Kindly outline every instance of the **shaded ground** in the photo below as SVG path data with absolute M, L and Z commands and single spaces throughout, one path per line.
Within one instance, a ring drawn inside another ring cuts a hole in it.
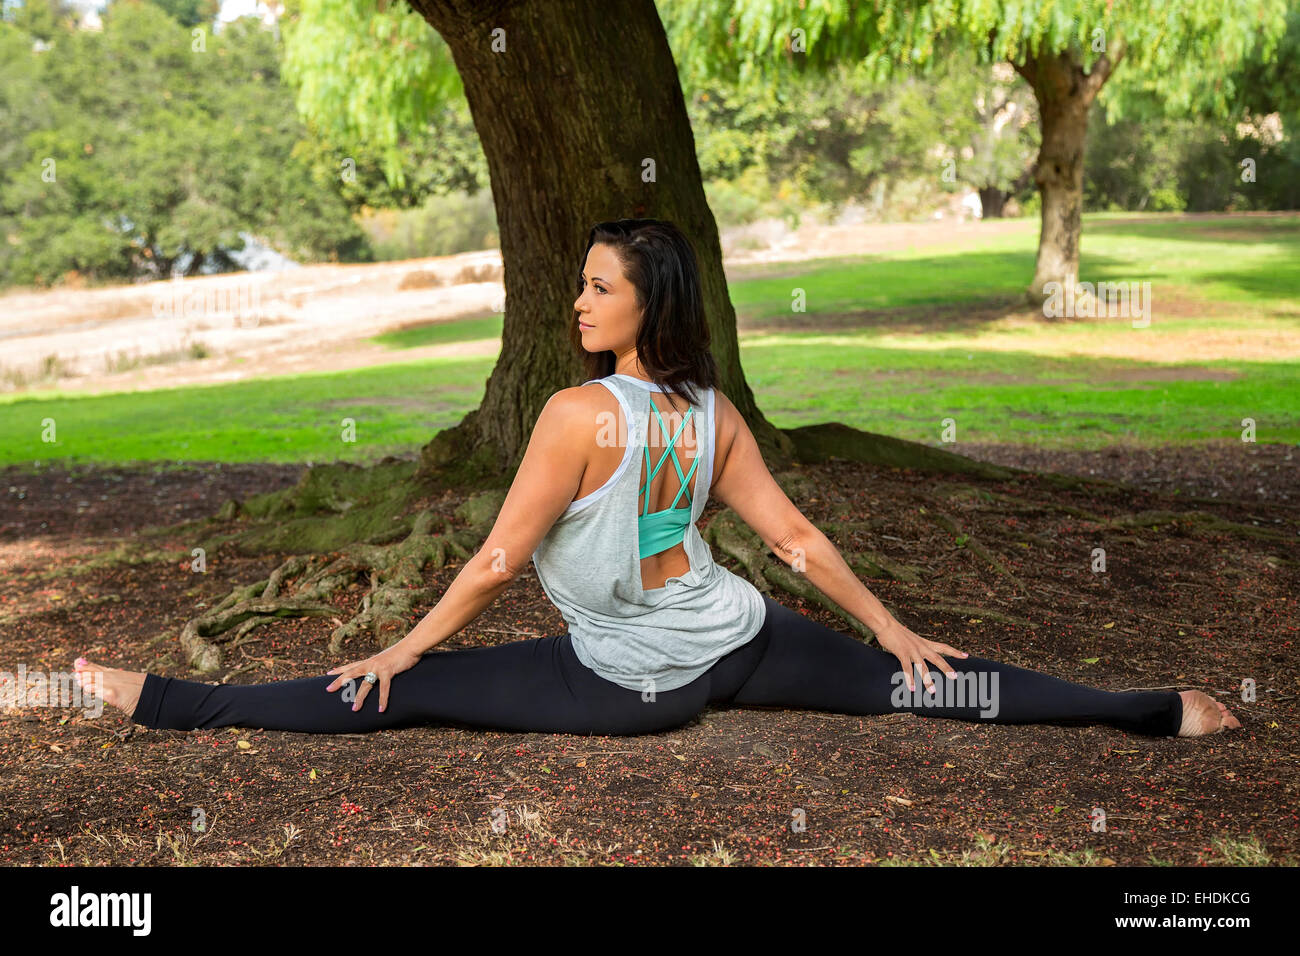
M 685 727 L 639 738 L 507 733 L 445 726 L 334 736 L 230 728 L 188 732 L 147 730 L 111 710 L 95 720 L 72 708 L 10 709 L 0 714 L 0 864 L 597 862 L 628 863 L 803 863 L 958 860 L 971 851 L 987 861 L 1038 863 L 1069 859 L 1106 863 L 1297 862 L 1297 584 L 1295 537 L 1300 530 L 1294 447 L 1223 442 L 1182 449 L 1063 453 L 967 444 L 961 451 L 1000 462 L 1131 480 L 1131 500 L 1058 490 L 1041 480 L 970 482 L 835 462 L 807 470 L 815 487 L 834 491 L 797 502 L 814 521 L 850 517 L 873 524 L 872 540 L 836 541 L 843 547 L 870 548 L 925 570 L 921 586 L 870 578 L 867 585 L 913 630 L 972 652 L 1108 689 L 1165 686 L 1202 689 L 1226 702 L 1245 729 L 1202 740 L 1138 737 L 1106 726 L 982 725 L 906 714 L 872 717 L 760 709 L 711 709 Z M 80 652 L 114 665 L 192 677 L 176 660 L 179 628 L 201 608 L 279 565 L 281 558 L 209 554 L 206 575 L 159 563 L 74 573 L 85 561 L 146 524 L 210 515 L 229 497 L 241 498 L 295 482 L 297 466 L 216 466 L 170 472 L 107 470 L 0 474 L 0 669 L 67 669 Z M 237 683 L 311 676 L 374 650 L 348 645 L 337 659 L 324 657 L 328 622 L 286 619 L 238 650 Z M 468 629 L 442 645 L 454 648 L 560 633 L 563 623 L 529 570 Z M 1062 506 L 1110 517 L 1150 510 L 1200 511 L 1249 527 L 1282 530 L 1284 542 L 1219 531 L 1187 519 L 1151 527 L 1105 527 Z M 1010 581 L 931 518 L 943 514 L 1005 564 Z M 982 606 L 1027 622 L 1019 625 L 934 608 L 941 604 Z M 834 628 L 848 629 L 834 614 L 777 592 L 777 599 Z M 1099 544 L 1108 550 L 1108 573 L 1090 574 L 1087 555 Z M 1269 857 L 1233 856 L 1223 839 L 1261 846 Z M 1246 676 L 1258 683 L 1258 702 L 1242 703 L 1237 689 Z M 1092 808 L 1107 812 L 1107 832 L 1091 832 Z M 352 611 L 364 588 L 337 597 L 341 612 Z M 458 571 L 455 565 L 428 575 L 444 587 Z M 806 831 L 790 829 L 796 807 L 806 813 Z M 198 809 L 207 830 L 190 828 Z

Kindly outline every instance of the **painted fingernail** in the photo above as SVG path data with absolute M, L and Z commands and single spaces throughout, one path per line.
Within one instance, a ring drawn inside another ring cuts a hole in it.
M 86 658 L 82 657 L 78 657 L 75 662 L 76 667 L 85 667 L 88 662 Z

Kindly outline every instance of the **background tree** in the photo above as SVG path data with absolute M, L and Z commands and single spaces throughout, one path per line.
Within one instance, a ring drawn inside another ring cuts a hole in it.
M 1171 113 L 1202 109 L 1224 117 L 1237 94 L 1232 73 L 1253 49 L 1268 57 L 1285 26 L 1286 0 L 1229 0 L 1212 6 L 1172 0 L 975 0 L 828 0 L 799 9 L 775 0 L 660 0 L 661 13 L 688 85 L 709 76 L 766 77 L 774 83 L 793 71 L 822 70 L 843 59 L 861 59 L 881 81 L 896 71 L 923 68 L 954 41 L 969 44 L 986 64 L 1006 60 L 1025 78 L 1036 97 L 1042 138 L 1034 174 L 1041 196 L 1041 226 L 1035 273 L 1026 293 L 1033 301 L 1042 300 L 1044 283 L 1078 277 L 1085 141 L 1091 104 L 1123 62 L 1125 79 L 1106 101 L 1114 116 L 1122 112 L 1128 92 L 1153 93 Z
M 292 158 L 293 147 L 306 133 L 294 113 L 291 92 L 280 83 L 278 55 L 272 35 L 249 17 L 231 23 L 196 50 L 191 33 L 154 3 L 118 0 L 103 10 L 103 31 L 79 30 L 65 20 L 41 50 L 16 22 L 0 22 L 0 160 L 0 284 L 47 285 L 70 273 L 95 281 L 197 272 L 204 262 L 231 265 L 229 254 L 244 247 L 243 232 L 261 237 L 293 258 L 353 256 L 365 238 L 337 194 L 315 188 L 308 166 Z
M 68 0 L 24 0 L 20 3 L 4 0 L 0 4 L 0 17 L 11 23 L 21 32 L 34 38 L 44 44 L 51 42 L 56 34 L 62 30 L 74 28 L 80 16 L 80 10 Z
M 212 24 L 220 9 L 221 0 L 148 0 L 162 9 L 182 26 L 188 28 L 206 24 Z
M 964 184 L 981 191 L 988 215 L 1000 215 L 1004 200 L 1030 186 L 1038 136 L 1031 92 L 1008 65 L 999 77 L 999 65 L 979 65 L 973 52 L 959 48 L 927 77 L 901 76 L 880 84 L 857 64 L 839 62 L 818 73 L 806 72 L 777 84 L 728 82 L 718 77 L 690 93 L 688 100 L 704 179 L 743 179 L 740 187 L 751 194 L 778 193 L 789 197 L 777 209 L 795 229 L 810 203 L 823 203 L 832 217 L 847 200 L 861 201 L 875 218 L 924 216 Z M 936 152 L 952 157 L 953 178 L 937 176 L 941 161 Z M 754 178 L 766 180 L 762 189 Z

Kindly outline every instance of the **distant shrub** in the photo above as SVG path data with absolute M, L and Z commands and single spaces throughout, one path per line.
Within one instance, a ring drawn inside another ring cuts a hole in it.
M 472 196 L 462 193 L 431 196 L 420 208 L 375 211 L 361 217 L 361 225 L 370 238 L 376 261 L 388 261 L 450 255 L 463 252 L 500 248 L 492 195 L 487 189 Z

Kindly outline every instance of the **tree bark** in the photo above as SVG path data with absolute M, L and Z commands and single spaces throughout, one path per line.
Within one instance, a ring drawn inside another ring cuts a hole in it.
M 501 351 L 479 408 L 437 436 L 421 451 L 421 473 L 455 470 L 461 480 L 514 472 L 541 408 L 554 391 L 581 383 L 583 368 L 568 339 L 586 234 L 600 220 L 649 217 L 674 221 L 693 243 L 701 271 L 702 289 L 722 389 L 744 416 L 770 463 L 785 465 L 794 446 L 757 408 L 740 366 L 734 309 L 729 300 L 715 220 L 706 202 L 692 134 L 672 54 L 653 0 L 627 0 L 611 19 L 609 7 L 598 0 L 562 0 L 544 4 L 503 0 L 408 0 L 446 42 L 456 64 L 487 161 L 501 240 L 506 301 Z M 653 161 L 653 177 L 642 172 Z
M 981 204 L 982 219 L 997 218 L 1002 218 L 1006 197 L 1010 195 L 996 186 L 990 187 L 981 187 L 978 191 Z
M 1030 303 L 1041 304 L 1047 296 L 1044 287 L 1047 282 L 1078 282 L 1085 142 L 1090 105 L 1123 56 L 1122 46 L 1116 43 L 1113 56 L 1104 53 L 1089 72 L 1084 71 L 1073 51 L 1043 52 L 1037 56 L 1027 55 L 1023 63 L 1011 63 L 1035 92 L 1039 108 L 1041 142 L 1034 177 L 1041 196 L 1041 228 L 1034 276 L 1025 294 Z

